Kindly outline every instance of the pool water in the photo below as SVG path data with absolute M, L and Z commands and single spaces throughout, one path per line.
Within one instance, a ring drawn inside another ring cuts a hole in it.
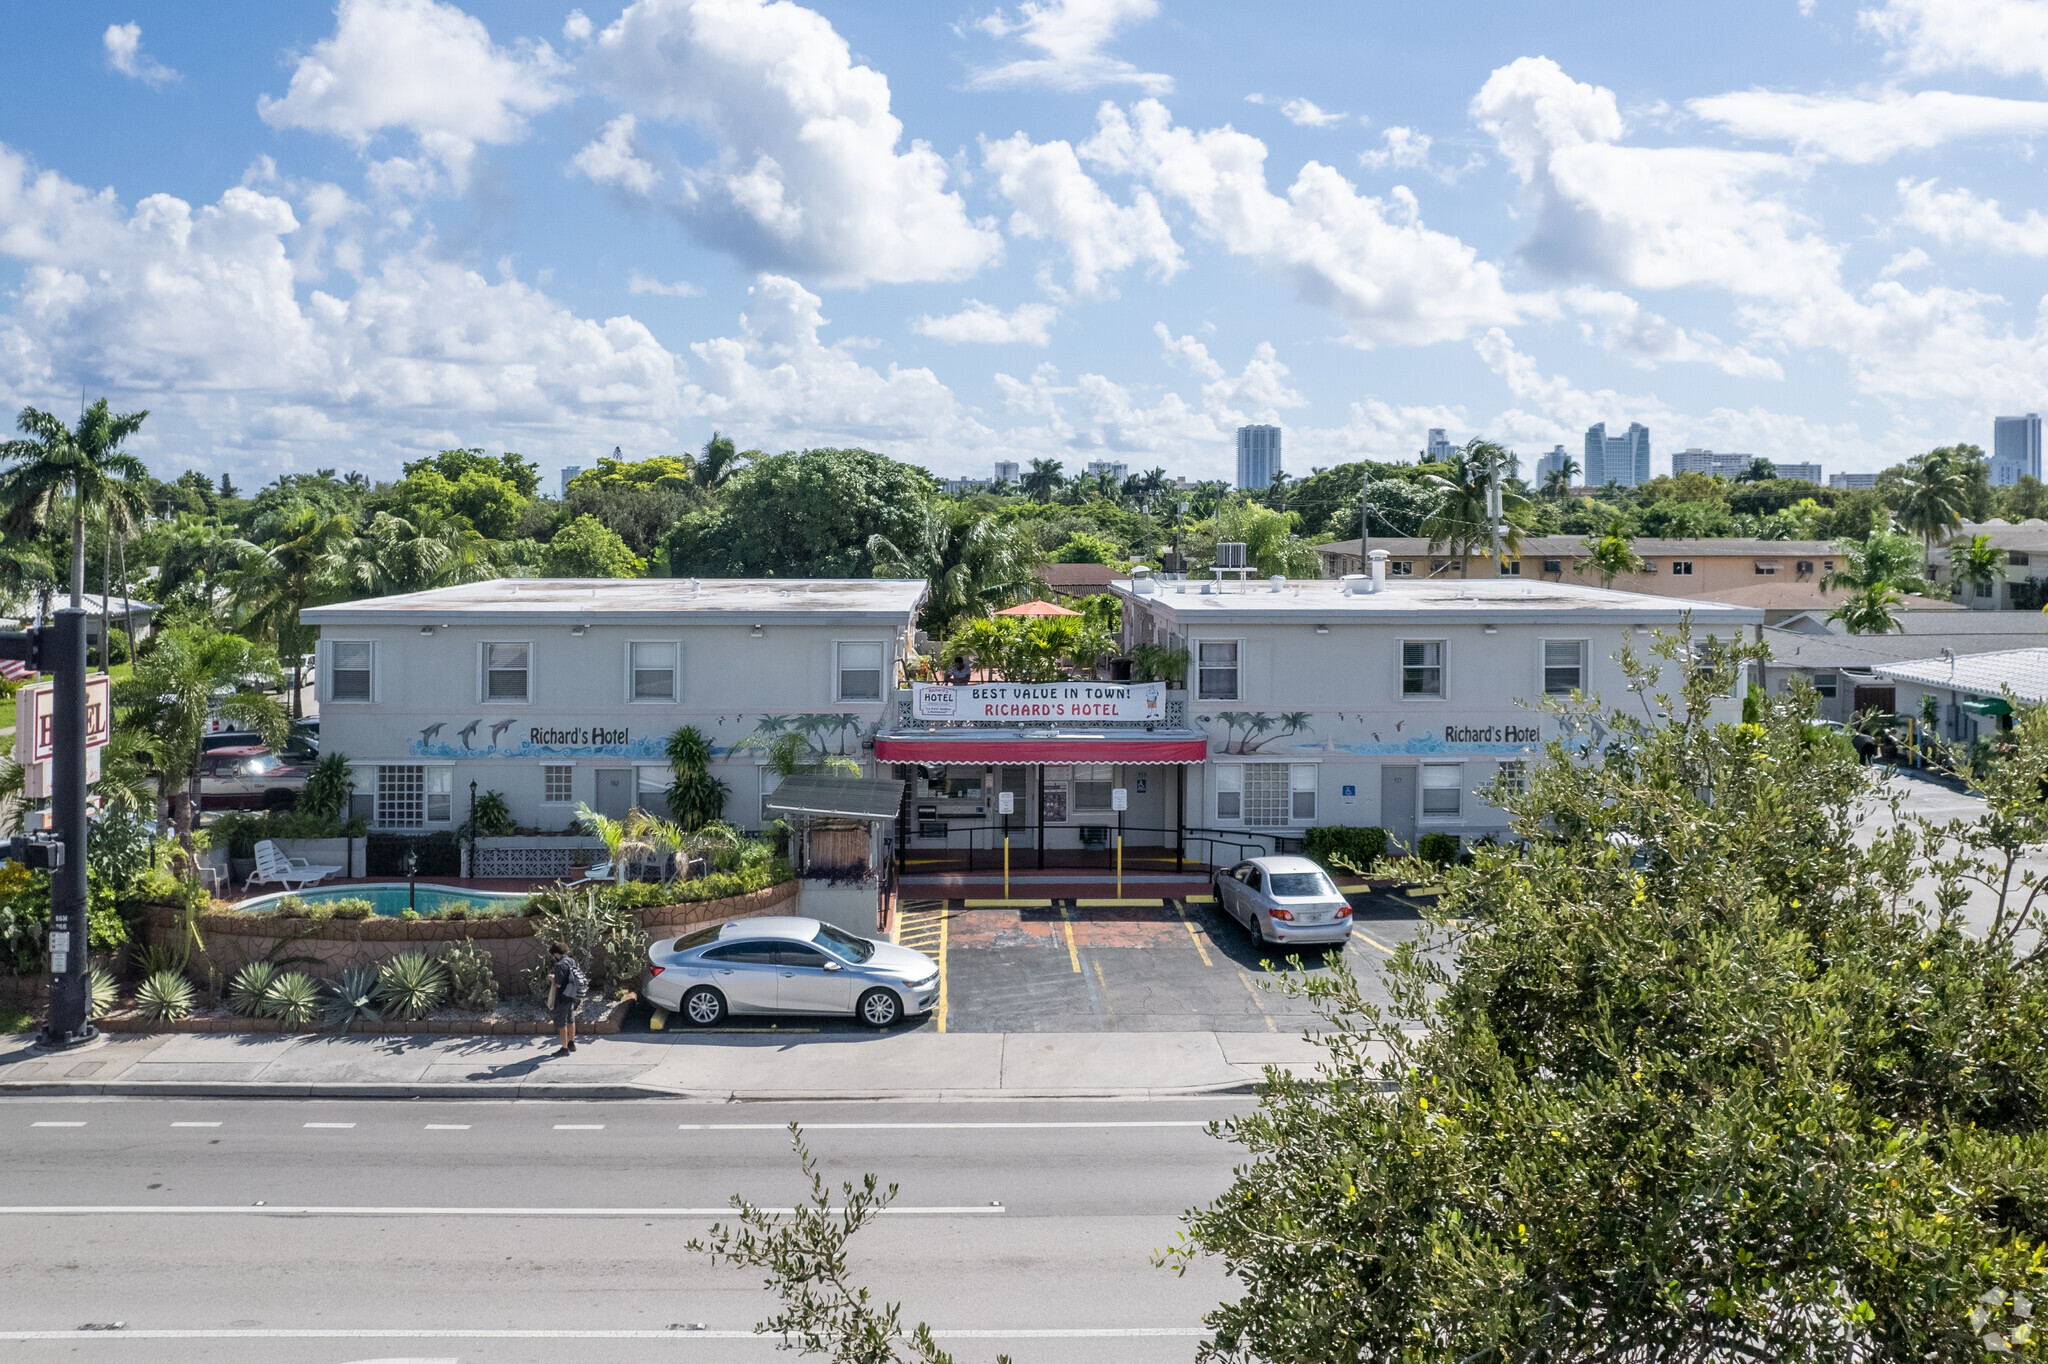
M 287 894 L 295 893 L 308 904 L 329 903 L 344 899 L 369 900 L 376 915 L 396 917 L 410 907 L 425 915 L 462 903 L 484 912 L 517 911 L 530 897 L 527 892 L 499 892 L 420 885 L 415 889 L 407 883 L 371 883 L 330 887 L 317 887 L 298 892 L 278 892 L 238 902 L 233 908 L 242 912 L 265 912 L 276 908 Z

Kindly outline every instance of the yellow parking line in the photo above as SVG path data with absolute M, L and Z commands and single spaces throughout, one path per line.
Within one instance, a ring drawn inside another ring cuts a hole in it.
M 1114 1017 L 1115 1010 L 1109 995 L 1108 988 L 1099 962 L 1090 962 L 1096 976 L 1104 1009 Z
M 1188 932 L 1205 967 L 1214 965 L 1202 942 L 1201 937 L 1192 921 L 1188 918 L 1184 906 L 1175 901 L 1177 912 Z
M 1258 990 L 1243 972 L 1239 970 L 1238 975 L 1264 1019 L 1269 1031 L 1277 1031 L 1276 1025 L 1260 999 Z
M 1211 894 L 1200 894 L 1181 897 L 1184 903 L 1193 904 L 1215 904 L 1215 897 Z
M 1121 898 L 1079 899 L 1074 902 L 1077 907 L 1093 908 L 1100 907 L 1155 907 L 1163 903 L 1159 897 L 1149 898 Z
M 1395 950 L 1378 941 L 1370 936 L 1358 930 L 1354 927 L 1351 934 L 1355 938 L 1360 939 L 1390 956 L 1395 954 Z
M 1066 943 L 1069 951 L 1071 968 L 1074 973 L 1080 973 L 1081 969 L 1069 909 L 1062 905 L 1061 910 Z

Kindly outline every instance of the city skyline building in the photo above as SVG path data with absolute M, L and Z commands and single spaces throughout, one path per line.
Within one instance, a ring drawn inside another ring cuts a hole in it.
M 1827 487 L 1839 490 L 1862 490 L 1875 488 L 1878 475 L 1874 473 L 1836 473 L 1827 478 Z
M 2013 486 L 2022 475 L 2040 480 L 2042 476 L 2042 434 L 2041 419 L 2038 413 L 2029 413 L 2022 416 L 1999 416 L 1994 419 L 1993 447 L 1990 461 L 1989 482 L 1994 486 Z
M 1106 474 L 1120 484 L 1128 475 L 1128 465 L 1123 462 L 1104 460 L 1093 460 L 1086 465 L 1086 473 L 1090 475 Z
M 1019 480 L 1020 466 L 1017 461 L 995 461 L 994 466 L 994 478 L 998 481 L 1015 483 Z
M 1547 482 L 1552 473 L 1562 470 L 1570 457 L 1564 445 L 1558 444 L 1549 452 L 1539 458 L 1535 467 L 1535 479 L 1539 486 Z
M 1449 459 L 1457 453 L 1457 447 L 1447 439 L 1447 428 L 1429 428 L 1427 434 L 1425 458 L 1433 462 Z
M 583 466 L 567 465 L 560 470 L 560 496 L 566 498 L 571 482 L 583 471 Z
M 1270 486 L 1273 476 L 1282 471 L 1282 428 L 1272 425 L 1247 425 L 1237 428 L 1237 474 L 1236 485 L 1239 489 L 1261 490 Z
M 1624 435 L 1607 436 L 1605 422 L 1588 427 L 1584 443 L 1583 475 L 1588 486 L 1604 486 L 1611 482 L 1627 488 L 1649 481 L 1651 475 L 1651 450 L 1649 429 L 1640 423 L 1631 423 Z

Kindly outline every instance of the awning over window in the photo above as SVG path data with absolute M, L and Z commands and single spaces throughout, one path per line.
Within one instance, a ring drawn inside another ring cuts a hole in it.
M 766 808 L 772 812 L 871 820 L 891 820 L 897 817 L 901 806 L 904 782 L 887 778 L 874 779 L 809 775 L 787 777 L 765 800 Z
M 881 735 L 876 738 L 875 756 L 882 762 L 973 766 L 1101 764 L 1200 764 L 1207 759 L 1208 739 L 1200 734 L 1161 735 L 1137 730 L 1115 735 L 1062 733 L 1049 736 L 1008 731 L 951 730 L 926 734 Z
M 2010 704 L 2002 698 L 1997 697 L 1966 699 L 1961 704 L 1962 709 L 1977 715 L 1988 717 L 2007 716 L 2013 713 Z

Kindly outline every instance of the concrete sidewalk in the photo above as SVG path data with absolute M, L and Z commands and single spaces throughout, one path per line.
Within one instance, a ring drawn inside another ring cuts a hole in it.
M 588 1039 L 572 1057 L 553 1058 L 553 1039 L 404 1036 L 147 1035 L 114 1037 L 87 1050 L 49 1055 L 34 1052 L 28 1035 L 0 1040 L 0 1093 L 236 1097 L 534 1097 L 604 1099 L 669 1097 L 695 1100 L 850 1099 L 945 1099 L 1186 1095 L 1251 1091 L 1271 1063 L 1306 1074 L 1322 1051 L 1299 1034 L 1194 1032 L 914 1034 L 717 1035 Z

